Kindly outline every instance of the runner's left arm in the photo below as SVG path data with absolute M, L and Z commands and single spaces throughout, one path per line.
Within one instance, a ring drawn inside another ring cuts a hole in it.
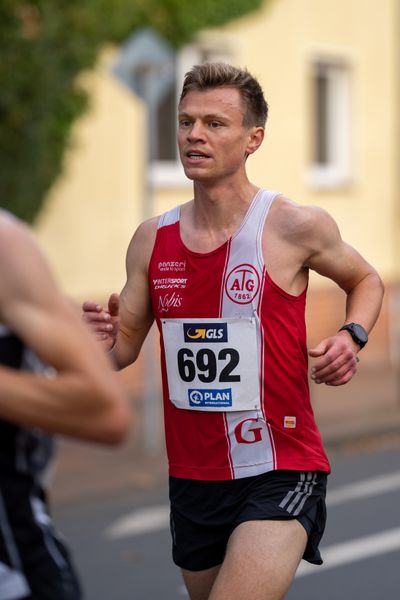
M 355 249 L 343 241 L 335 221 L 324 211 L 316 207 L 306 207 L 309 213 L 308 234 L 309 254 L 305 266 L 334 281 L 345 291 L 347 297 L 344 323 L 356 322 L 362 325 L 369 333 L 376 322 L 381 308 L 383 296 L 383 284 L 377 272 Z M 341 331 L 323 340 L 314 348 L 309 351 L 310 356 L 316 358 L 312 377 L 317 382 L 336 386 L 345 384 L 353 377 L 357 369 L 357 363 L 356 356 L 360 348 L 346 331 Z

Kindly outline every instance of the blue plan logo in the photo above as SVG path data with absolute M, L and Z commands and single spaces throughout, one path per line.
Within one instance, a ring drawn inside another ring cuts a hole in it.
M 205 407 L 224 408 L 232 406 L 232 392 L 231 388 L 218 390 L 214 389 L 188 389 L 189 405 L 195 407 Z

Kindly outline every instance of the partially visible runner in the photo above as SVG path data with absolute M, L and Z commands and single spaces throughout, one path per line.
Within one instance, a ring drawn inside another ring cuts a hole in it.
M 127 399 L 103 351 L 94 340 L 70 303 L 63 298 L 29 229 L 10 214 L 0 210 L 0 584 L 0 600 L 79 600 L 82 596 L 76 573 L 62 538 L 52 523 L 46 496 L 46 472 L 53 450 L 53 432 L 101 443 L 116 444 L 123 440 L 129 424 L 129 412 Z
M 106 309 L 89 300 L 83 306 L 85 318 L 120 370 L 136 359 L 154 318 L 160 331 L 166 440 L 169 463 L 173 560 L 180 566 L 191 600 L 278 600 L 285 596 L 301 558 L 321 564 L 318 546 L 324 530 L 326 481 L 330 468 L 313 415 L 308 387 L 308 361 L 304 313 L 310 268 L 336 282 L 348 294 L 343 326 L 308 352 L 315 360 L 311 375 L 315 382 L 335 386 L 346 384 L 356 374 L 357 354 L 364 345 L 380 311 L 383 289 L 379 275 L 356 251 L 342 240 L 336 222 L 321 208 L 298 205 L 277 192 L 256 187 L 246 176 L 246 159 L 261 147 L 268 108 L 258 82 L 247 72 L 222 63 L 196 66 L 186 75 L 178 108 L 178 144 L 185 173 L 194 183 L 194 199 L 138 226 L 126 254 L 127 282 L 120 296 L 112 294 Z

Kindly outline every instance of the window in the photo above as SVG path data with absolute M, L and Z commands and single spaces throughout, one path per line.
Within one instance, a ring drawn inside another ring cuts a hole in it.
M 197 43 L 184 47 L 176 57 L 167 43 L 151 30 L 143 29 L 131 36 L 123 45 L 112 70 L 113 74 L 134 93 L 147 100 L 149 108 L 150 123 L 148 132 L 149 138 L 150 164 L 150 180 L 153 185 L 171 186 L 184 184 L 191 185 L 185 176 L 179 158 L 176 138 L 177 122 L 177 104 L 184 76 L 193 65 L 210 61 L 230 62 L 231 54 L 224 49 L 219 41 L 215 42 L 203 32 L 203 36 Z
M 178 158 L 177 153 L 177 147 L 175 139 L 176 133 L 176 116 L 177 96 L 176 81 L 173 86 L 159 104 L 157 108 L 157 120 L 156 133 L 155 156 L 152 157 L 153 161 L 171 161 L 175 162 Z
M 231 62 L 231 55 L 225 48 L 211 42 L 200 43 L 188 45 L 182 49 L 176 58 L 176 79 L 173 87 L 157 108 L 157 126 L 155 158 L 152 162 L 151 169 L 151 180 L 154 185 L 173 186 L 179 184 L 192 185 L 185 176 L 179 159 L 176 138 L 177 116 L 177 105 L 185 73 L 194 65 L 212 61 Z
M 348 183 L 350 176 L 350 73 L 348 68 L 345 64 L 330 62 L 318 62 L 313 65 L 312 78 L 312 164 L 310 176 L 311 184 L 320 187 L 336 187 Z

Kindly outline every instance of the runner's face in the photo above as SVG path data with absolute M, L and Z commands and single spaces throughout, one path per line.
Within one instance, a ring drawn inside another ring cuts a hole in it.
M 182 163 L 186 174 L 189 179 L 200 181 L 212 181 L 231 176 L 244 168 L 246 155 L 254 152 L 253 141 L 254 130 L 261 128 L 248 128 L 243 125 L 244 115 L 244 107 L 238 90 L 230 87 L 223 87 L 202 91 L 190 91 L 183 99 L 179 106 L 178 123 L 178 144 Z

